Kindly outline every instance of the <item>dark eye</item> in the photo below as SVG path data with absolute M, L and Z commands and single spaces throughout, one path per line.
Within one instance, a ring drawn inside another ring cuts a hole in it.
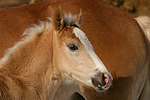
M 69 44 L 68 46 L 70 50 L 78 50 L 78 47 L 74 44 Z

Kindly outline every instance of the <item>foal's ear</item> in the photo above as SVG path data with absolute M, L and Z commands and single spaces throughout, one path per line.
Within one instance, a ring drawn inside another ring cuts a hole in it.
M 63 15 L 62 8 L 60 7 L 57 9 L 56 10 L 54 13 L 53 18 L 53 26 L 56 31 L 61 31 L 63 29 L 64 25 L 64 13 Z
M 79 28 L 81 26 L 82 16 L 83 16 L 82 9 L 80 9 L 80 11 L 76 19 L 77 23 L 76 23 Z

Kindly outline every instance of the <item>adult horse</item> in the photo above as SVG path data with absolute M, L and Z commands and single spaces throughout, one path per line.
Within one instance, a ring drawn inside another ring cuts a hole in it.
M 112 88 L 111 88 L 106 92 L 102 93 L 98 93 L 93 90 L 88 88 L 81 85 L 80 89 L 83 96 L 88 100 L 102 100 L 100 99 L 109 100 L 144 100 L 149 99 L 149 91 L 146 91 L 144 87 L 149 86 L 149 82 L 148 78 L 150 77 L 148 72 L 149 68 L 149 52 L 148 43 L 145 35 L 135 19 L 122 12 L 116 8 L 100 0 L 59 0 L 49 0 L 42 2 L 38 3 L 15 8 L 3 9 L 0 12 L 0 18 L 1 48 L 1 52 L 3 52 L 13 44 L 13 42 L 19 39 L 22 32 L 33 23 L 37 23 L 39 19 L 40 20 L 46 20 L 46 17 L 50 17 L 55 8 L 62 5 L 63 11 L 67 12 L 71 12 L 72 14 L 76 14 L 79 9 L 82 8 L 84 12 L 83 22 L 81 29 L 86 33 L 94 48 L 96 53 L 100 58 L 106 66 L 109 71 L 112 75 L 114 79 Z M 63 88 L 67 89 L 67 86 Z M 15 34 L 19 32 L 20 34 Z M 143 99 L 143 95 L 145 98 Z M 2 53 L 1 56 L 4 54 Z
M 0 61 L 0 99 L 3 100 L 53 100 L 57 90 L 67 92 L 58 86 L 63 83 L 66 84 L 73 84 L 74 88 L 72 88 L 74 92 L 78 92 L 78 83 L 82 83 L 90 87 L 94 88 L 98 91 L 102 91 L 106 90 L 110 87 L 111 83 L 111 76 L 101 61 L 94 52 L 93 48 L 91 44 L 83 31 L 80 30 L 79 27 L 81 19 L 80 20 L 81 12 L 78 17 L 71 18 L 73 17 L 65 15 L 61 12 L 61 9 L 59 9 L 54 13 L 53 22 L 47 23 L 49 22 L 41 22 L 39 26 L 35 26 L 26 30 L 26 32 L 22 35 L 26 35 L 22 41 L 18 42 L 14 47 L 9 50 L 6 54 Z

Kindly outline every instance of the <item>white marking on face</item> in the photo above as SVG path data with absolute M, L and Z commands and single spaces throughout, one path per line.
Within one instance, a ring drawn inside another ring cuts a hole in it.
M 80 42 L 84 45 L 87 52 L 93 61 L 96 67 L 95 70 L 97 68 L 102 72 L 107 72 L 108 74 L 108 71 L 103 63 L 95 53 L 92 45 L 88 39 L 85 33 L 78 28 L 74 28 L 73 31 L 76 37 L 79 38 Z
M 51 22 L 52 20 L 52 18 L 48 17 L 47 17 Z

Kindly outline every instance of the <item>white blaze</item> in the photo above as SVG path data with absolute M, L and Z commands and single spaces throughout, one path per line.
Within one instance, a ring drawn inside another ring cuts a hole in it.
M 73 31 L 76 37 L 79 38 L 79 39 L 84 46 L 85 46 L 87 52 L 95 64 L 96 68 L 97 68 L 102 72 L 107 72 L 108 74 L 108 71 L 103 63 L 95 53 L 92 45 L 88 39 L 85 33 L 78 28 L 74 28 Z

